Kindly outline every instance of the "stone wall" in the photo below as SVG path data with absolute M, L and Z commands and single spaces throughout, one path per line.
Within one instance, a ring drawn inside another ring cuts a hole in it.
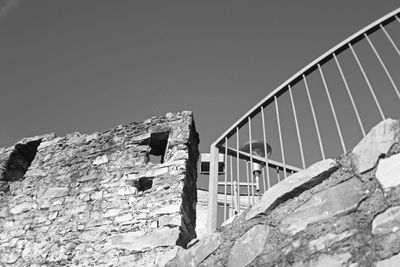
M 400 266 L 400 124 L 398 120 L 387 119 L 374 127 L 352 151 L 334 160 L 328 159 L 316 163 L 305 170 L 292 175 L 269 189 L 257 203 L 231 220 L 215 233 L 201 239 L 187 250 L 180 250 L 174 258 L 168 262 L 168 266 L 233 266 L 237 267 L 252 266 L 348 266 L 356 267 L 367 266 Z
M 177 250 L 177 246 L 185 248 L 189 241 L 196 237 L 195 229 L 196 183 L 197 175 L 198 145 L 199 141 L 191 111 L 174 114 L 169 113 L 164 117 L 154 117 L 141 123 L 128 123 L 103 132 L 97 132 L 90 135 L 75 133 L 60 138 L 52 134 L 24 139 L 12 147 L 0 149 L 0 263 L 15 266 L 51 266 L 68 265 L 91 266 L 144 266 L 163 265 L 161 258 L 166 259 Z

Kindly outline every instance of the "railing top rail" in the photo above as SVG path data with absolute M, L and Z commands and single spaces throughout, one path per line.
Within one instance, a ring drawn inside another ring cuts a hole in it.
M 353 45 L 365 38 L 364 35 L 369 35 L 381 28 L 380 25 L 384 26 L 396 19 L 396 17 L 400 12 L 400 7 L 378 19 L 355 33 L 318 57 L 284 82 L 254 106 L 238 120 L 215 141 L 211 146 L 216 146 L 222 142 L 224 142 L 225 137 L 229 138 L 235 133 L 236 129 L 241 127 L 246 124 L 248 117 L 253 117 L 257 114 L 260 107 L 264 107 L 274 100 L 274 98 L 279 96 L 288 90 L 288 86 L 293 86 L 303 79 L 303 75 L 306 76 L 318 68 L 318 65 L 322 65 L 333 58 L 333 54 L 337 55 L 346 50 L 349 44 Z

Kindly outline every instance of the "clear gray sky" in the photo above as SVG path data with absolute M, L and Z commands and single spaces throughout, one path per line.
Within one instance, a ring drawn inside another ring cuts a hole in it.
M 54 131 L 60 136 L 73 131 L 87 133 L 107 129 L 122 123 L 141 121 L 151 116 L 186 110 L 193 110 L 201 140 L 200 151 L 205 153 L 212 142 L 246 111 L 269 92 L 315 58 L 356 31 L 399 6 L 398 0 L 378 0 L 228 1 L 189 1 L 51 0 L 0 0 L 0 147 L 11 145 L 20 138 Z

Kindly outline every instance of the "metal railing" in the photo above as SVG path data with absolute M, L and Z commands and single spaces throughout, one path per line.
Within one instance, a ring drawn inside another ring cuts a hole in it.
M 400 38 L 400 7 L 349 37 L 310 63 L 270 93 L 237 121 L 211 145 L 210 173 L 209 182 L 208 231 L 212 232 L 216 229 L 218 220 L 223 221 L 251 205 L 269 188 L 291 174 L 307 167 L 316 161 L 330 157 L 336 157 L 345 152 L 359 141 L 374 124 L 388 116 L 399 117 L 398 107 L 400 98 L 398 86 L 400 82 L 400 52 L 399 48 Z M 224 154 L 224 173 L 218 173 L 218 154 Z M 256 147 L 250 144 L 256 140 L 261 139 Z M 254 154 L 254 148 L 264 150 Z M 247 150 L 242 146 L 247 141 Z M 273 148 L 270 156 L 269 145 Z

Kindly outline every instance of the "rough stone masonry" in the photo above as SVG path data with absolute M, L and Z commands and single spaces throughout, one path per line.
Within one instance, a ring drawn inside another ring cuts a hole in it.
M 51 134 L 23 139 L 12 147 L 0 149 L 0 265 L 21 266 L 146 266 L 163 265 L 168 254 L 173 255 L 178 247 L 186 247 L 189 241 L 195 238 L 197 161 L 199 156 L 198 147 L 199 140 L 191 112 L 186 111 L 176 114 L 169 113 L 164 117 L 154 117 L 141 123 L 131 123 L 88 135 L 74 132 L 62 138 Z

